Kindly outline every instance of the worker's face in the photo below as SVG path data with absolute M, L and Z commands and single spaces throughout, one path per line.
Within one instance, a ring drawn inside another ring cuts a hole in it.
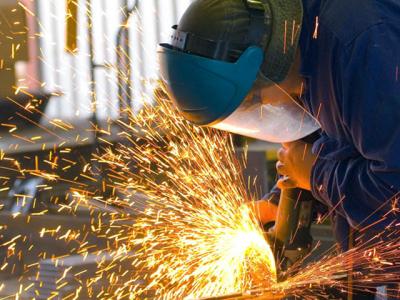
M 300 74 L 301 62 L 301 58 L 300 51 L 297 51 L 297 54 L 294 62 L 289 72 L 288 76 L 283 82 L 279 84 L 281 88 L 291 95 L 300 95 L 302 91 L 303 84 L 303 80 Z
M 243 104 L 248 107 L 256 104 L 257 105 L 262 104 L 279 106 L 288 102 L 297 102 L 298 96 L 300 96 L 302 92 L 303 84 L 302 78 L 300 74 L 300 55 L 298 54 L 294 63 L 291 68 L 287 77 L 284 81 L 278 84 L 267 80 L 262 78 L 258 78 L 251 91 L 246 98 Z
M 286 79 L 282 82 L 278 84 L 274 84 L 270 85 L 259 86 L 259 93 L 263 103 L 273 103 L 279 100 L 288 96 L 292 97 L 293 99 L 297 101 L 297 97 L 301 95 L 303 86 L 303 82 L 302 78 L 300 74 L 300 64 L 301 62 L 299 50 L 295 61 L 292 66 Z

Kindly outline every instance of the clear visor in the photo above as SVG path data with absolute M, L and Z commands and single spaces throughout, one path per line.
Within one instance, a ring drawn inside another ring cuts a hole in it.
M 296 102 L 296 100 L 285 91 L 277 84 L 272 83 L 268 86 L 256 83 L 248 95 L 239 108 L 235 110 L 232 114 L 220 122 L 212 126 L 214 128 L 250 137 L 261 140 L 277 143 L 289 142 L 299 140 L 318 130 L 320 126 L 317 120 L 312 117 L 303 107 Z

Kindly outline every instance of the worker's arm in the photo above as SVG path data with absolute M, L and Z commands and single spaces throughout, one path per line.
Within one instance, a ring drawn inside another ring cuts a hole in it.
M 342 93 L 341 98 L 343 102 L 339 103 L 343 116 L 342 122 L 350 134 L 347 138 L 351 141 L 359 155 L 343 160 L 334 160 L 321 158 L 317 159 L 312 170 L 311 186 L 314 195 L 340 210 L 354 226 L 360 225 L 364 226 L 377 221 L 391 210 L 391 200 L 400 190 L 400 32 L 399 28 L 384 23 L 375 26 L 363 33 L 351 44 L 347 46 L 346 51 L 340 54 L 339 63 L 340 70 L 336 76 L 338 88 Z M 315 154 L 320 149 L 314 149 Z

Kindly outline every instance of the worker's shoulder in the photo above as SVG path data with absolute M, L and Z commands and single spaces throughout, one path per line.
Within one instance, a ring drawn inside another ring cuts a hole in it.
M 354 40 L 358 36 L 375 25 L 387 22 L 399 22 L 400 18 L 400 0 L 323 0 L 322 3 L 319 16 L 320 24 L 327 28 L 329 30 L 343 43 L 349 43 Z

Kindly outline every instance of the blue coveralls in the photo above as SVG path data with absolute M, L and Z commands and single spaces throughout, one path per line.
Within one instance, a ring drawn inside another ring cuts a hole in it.
M 313 145 L 313 151 L 319 155 L 312 172 L 312 194 L 330 208 L 335 208 L 334 218 L 334 229 L 337 240 L 345 251 L 349 247 L 348 240 L 350 228 L 364 227 L 381 219 L 391 208 L 391 200 L 400 192 L 400 0 L 303 0 L 305 13 L 300 44 L 302 59 L 302 67 L 301 72 L 305 79 L 306 87 L 303 102 L 310 112 L 319 120 L 323 130 L 322 137 Z M 392 214 L 369 230 L 370 234 L 381 230 L 395 218 L 400 218 Z
M 312 191 L 314 196 L 332 208 L 336 206 L 336 231 L 339 241 L 347 240 L 349 224 L 353 227 L 364 226 L 376 222 L 391 209 L 391 200 L 400 190 L 400 0 L 304 0 L 305 15 L 300 44 L 302 56 L 302 67 L 301 72 L 305 79 L 307 89 L 302 99 L 305 105 L 321 124 L 323 132 L 322 137 L 314 144 L 313 151 L 320 154 L 312 172 Z M 380 225 L 387 224 L 389 220 Z
M 333 210 L 333 223 L 335 236 L 343 251 L 351 247 L 350 232 L 354 232 L 353 238 L 358 238 L 357 229 L 379 222 L 368 230 L 368 234 L 372 236 L 381 231 L 395 219 L 400 220 L 400 215 L 390 214 L 383 221 L 378 222 L 391 210 L 392 201 L 400 191 L 400 0 L 303 0 L 304 10 L 303 27 L 300 42 L 302 61 L 301 73 L 305 82 L 305 92 L 302 97 L 304 105 L 320 122 L 322 129 L 322 136 L 313 146 L 313 153 L 320 155 L 313 168 L 311 182 L 313 196 Z M 274 189 L 273 193 L 275 202 L 279 192 Z M 362 296 L 354 299 L 364 299 Z

